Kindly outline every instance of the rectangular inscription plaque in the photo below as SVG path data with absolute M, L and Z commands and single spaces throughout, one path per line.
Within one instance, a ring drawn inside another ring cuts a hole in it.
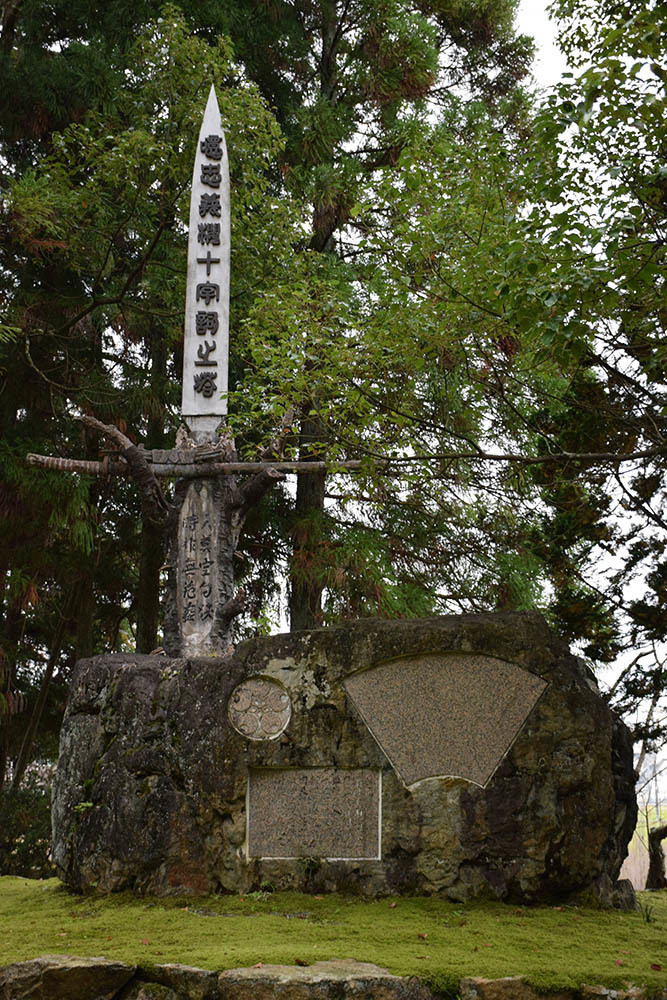
M 325 768 L 295 769 L 267 768 L 250 770 L 248 781 L 248 856 L 270 859 L 291 859 L 312 857 L 340 860 L 380 859 L 381 774 L 378 770 Z

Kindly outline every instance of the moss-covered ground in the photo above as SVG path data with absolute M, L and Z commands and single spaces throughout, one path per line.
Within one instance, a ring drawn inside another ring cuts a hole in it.
M 301 895 L 292 893 L 255 893 L 244 897 L 218 896 L 195 899 L 150 899 L 123 895 L 104 897 L 71 895 L 56 879 L 41 881 L 3 876 L 0 880 L 0 965 L 53 953 L 108 957 L 139 965 L 177 962 L 209 969 L 235 968 L 263 963 L 306 964 L 335 957 L 376 963 L 399 975 L 416 975 L 453 997 L 461 977 L 477 975 L 493 978 L 518 974 L 539 988 L 575 987 L 585 983 L 619 987 L 628 983 L 658 987 L 667 985 L 667 892 L 640 894 L 643 913 L 592 910 L 569 907 L 521 907 L 492 903 L 462 905 L 431 898 L 400 898 L 365 901 L 355 897 Z

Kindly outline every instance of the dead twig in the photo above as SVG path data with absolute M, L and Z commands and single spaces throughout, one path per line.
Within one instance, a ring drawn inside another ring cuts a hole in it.
M 165 497 L 153 471 L 144 453 L 124 434 L 114 425 L 105 424 L 90 415 L 82 415 L 75 418 L 86 426 L 97 431 L 117 444 L 123 457 L 129 466 L 130 472 L 138 486 L 149 518 L 161 527 L 165 525 L 170 512 L 171 508 Z

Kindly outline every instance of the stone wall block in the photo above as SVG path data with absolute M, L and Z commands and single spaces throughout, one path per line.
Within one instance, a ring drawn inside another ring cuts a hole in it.
M 579 993 L 573 991 L 539 992 L 534 988 L 526 984 L 521 977 L 510 977 L 492 980 L 473 977 L 460 980 L 461 1000 L 578 1000 Z
M 360 963 L 350 959 L 318 962 L 308 967 L 267 965 L 258 968 L 227 970 L 219 975 L 219 987 L 221 1000 L 280 1000 L 433 1000 L 432 994 L 416 979 L 407 979 L 391 975 L 388 971 L 369 963 Z
M 138 968 L 103 958 L 83 958 L 65 955 L 49 955 L 0 968 L 0 1000 L 438 1000 L 436 996 L 416 978 L 394 976 L 381 967 L 351 959 L 324 961 L 308 966 L 263 965 L 217 972 L 176 964 L 167 964 Z M 641 987 L 615 989 L 593 985 L 583 985 L 575 990 L 539 991 L 525 983 L 522 977 L 509 977 L 492 980 L 480 977 L 468 977 L 460 981 L 460 1000 L 613 1000 L 667 1000 L 667 989 L 651 990 Z
M 647 990 L 641 987 L 630 987 L 626 989 L 615 989 L 592 985 L 584 985 L 581 990 L 579 997 L 583 1000 L 594 1000 L 594 998 L 605 998 L 605 1000 L 647 1000 L 648 996 Z M 652 1000 L 657 1000 L 656 995 L 651 993 Z
M 64 955 L 50 955 L 0 968 L 0 1000 L 90 1000 L 114 1000 L 124 985 L 130 981 L 136 971 L 134 967 L 101 958 L 82 958 Z
M 172 963 L 152 966 L 149 974 L 140 971 L 140 976 L 149 979 L 151 987 L 157 984 L 172 991 L 177 1000 L 215 1000 L 219 997 L 218 980 L 218 972 Z

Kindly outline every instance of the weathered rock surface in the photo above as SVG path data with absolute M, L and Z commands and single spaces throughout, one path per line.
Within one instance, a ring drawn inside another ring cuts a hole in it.
M 153 966 L 151 970 L 151 977 L 152 981 L 173 990 L 179 998 L 183 996 L 187 1000 L 214 1000 L 219 996 L 218 985 L 218 973 L 193 967 L 171 963 Z
M 321 961 L 308 967 L 268 965 L 257 968 L 244 968 L 223 971 L 219 977 L 219 987 L 221 1000 L 280 1000 L 326 1000 L 330 998 L 350 1000 L 432 1000 L 432 994 L 418 980 L 398 977 L 375 965 L 348 960 Z
M 219 1000 L 218 977 L 217 972 L 176 964 L 151 965 L 149 969 L 138 969 L 135 977 L 120 993 L 117 1000 Z
M 640 987 L 630 987 L 626 989 L 613 989 L 600 986 L 591 986 L 583 985 L 580 995 L 581 1000 L 594 1000 L 594 998 L 605 998 L 605 1000 L 647 1000 L 649 995 L 646 990 Z M 651 993 L 651 1000 L 660 1000 L 665 995 L 663 991 Z
M 270 965 L 216 972 L 174 964 L 137 968 L 99 958 L 79 958 L 58 954 L 0 968 L 0 1000 L 438 1000 L 436 996 L 416 978 L 397 977 L 377 966 L 348 959 L 319 962 L 307 967 Z M 574 991 L 538 991 L 524 982 L 520 976 L 500 979 L 467 978 L 460 981 L 460 1000 L 592 1000 L 597 997 L 613 1000 L 667 1000 L 667 989 L 650 992 L 640 987 L 618 990 L 586 985 Z
M 606 998 L 606 1000 L 663 1000 L 667 995 L 667 990 L 649 991 L 642 987 L 630 987 L 618 990 L 599 986 L 584 985 L 578 989 L 563 991 L 547 991 L 539 990 L 526 984 L 521 977 L 509 977 L 501 979 L 492 980 L 481 978 L 467 978 L 460 981 L 460 1000 L 594 1000 L 594 998 Z
M 526 984 L 521 977 L 510 977 L 493 980 L 482 978 L 473 977 L 461 980 L 460 989 L 461 1000 L 577 1000 L 579 993 L 574 991 L 539 993 L 532 987 Z
M 63 955 L 48 955 L 26 962 L 12 964 L 0 969 L 0 1000 L 67 1000 L 115 1000 L 123 986 L 131 980 L 136 971 L 134 967 L 101 958 L 85 958 Z
M 358 891 L 369 895 L 422 892 L 460 900 L 483 895 L 520 902 L 592 900 L 609 905 L 636 816 L 631 738 L 597 692 L 592 675 L 533 613 L 503 613 L 408 621 L 361 621 L 338 627 L 244 642 L 227 658 L 203 660 L 117 655 L 83 660 L 77 665 L 63 729 L 53 805 L 54 857 L 62 880 L 77 890 L 167 892 L 249 891 L 269 881 L 275 889 Z M 396 705 L 410 706 L 414 738 L 410 749 L 422 769 L 437 766 L 440 718 L 443 742 L 459 742 L 453 760 L 478 755 L 488 769 L 488 747 L 507 739 L 493 700 L 513 708 L 513 690 L 497 687 L 503 676 L 532 679 L 530 710 L 518 733 L 484 787 L 460 777 L 437 775 L 407 786 L 382 748 L 383 728 L 397 730 Z M 361 671 L 400 660 L 405 661 L 405 686 L 396 691 L 404 672 L 388 671 L 393 687 L 371 707 L 373 718 L 362 717 L 345 688 L 346 679 Z M 265 708 L 261 732 L 241 683 L 254 678 L 269 680 L 290 698 L 291 714 L 280 699 Z M 459 677 L 465 696 L 455 710 L 412 682 L 435 683 L 441 660 L 453 678 Z M 349 817 L 328 815 L 336 777 L 357 796 L 359 831 Z M 340 841 L 363 858 L 331 860 L 332 824 L 340 823 Z M 274 853 L 293 852 L 291 857 L 253 857 L 253 841 Z M 280 795 L 263 794 L 264 782 L 278 774 Z M 375 809 L 381 817 L 381 836 L 366 822 Z M 300 843 L 293 817 L 310 827 Z M 482 691 L 486 657 L 490 665 L 490 690 Z M 381 778 L 381 801 L 372 801 Z M 371 770 L 379 782 L 360 779 Z

